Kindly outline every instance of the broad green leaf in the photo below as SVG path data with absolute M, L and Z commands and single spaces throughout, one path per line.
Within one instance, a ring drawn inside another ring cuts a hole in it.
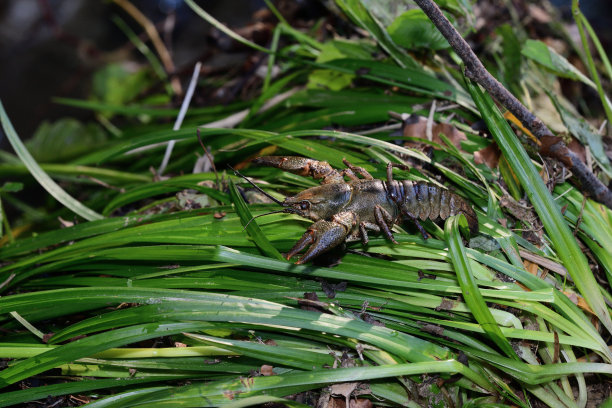
M 107 136 L 101 127 L 94 123 L 84 124 L 72 118 L 64 118 L 52 123 L 45 121 L 39 126 L 34 135 L 25 145 L 38 162 L 63 162 L 78 155 L 98 148 L 107 141 Z
M 135 70 L 119 63 L 112 63 L 103 67 L 94 73 L 92 87 L 92 98 L 96 100 L 114 105 L 120 105 L 131 101 L 138 95 L 150 86 L 153 80 L 148 70 L 142 68 Z M 106 116 L 113 115 L 109 112 L 101 112 Z
M 413 58 L 401 50 L 389 35 L 382 23 L 375 18 L 368 9 L 362 4 L 360 0 L 335 0 L 338 7 L 356 24 L 370 33 L 377 41 L 379 46 L 387 52 L 395 61 L 400 68 L 417 68 L 419 65 Z
M 34 177 L 47 192 L 73 212 L 87 220 L 94 220 L 103 218 L 101 215 L 82 204 L 67 193 L 54 181 L 48 176 L 32 156 L 20 139 L 8 117 L 1 101 L 0 102 L 0 120 L 4 131 L 12 147 Z
M 365 51 L 360 47 L 347 41 L 342 41 L 336 40 L 325 43 L 316 59 L 316 62 L 323 63 L 336 59 L 349 58 L 356 58 L 368 60 L 371 59 L 371 54 Z M 331 70 L 313 70 L 309 76 L 309 80 L 307 87 L 311 89 L 328 89 L 332 91 L 338 91 L 347 87 L 350 85 L 355 75 Z
M 597 88 L 595 84 L 566 59 L 544 43 L 542 41 L 529 39 L 524 43 L 522 50 L 522 54 L 547 68 L 557 75 L 563 77 L 580 81 L 594 88 Z
M 565 125 L 571 134 L 577 138 L 584 146 L 590 150 L 595 160 L 600 166 L 603 171 L 610 177 L 612 177 L 612 166 L 605 150 L 602 140 L 602 136 L 583 118 L 572 113 L 563 106 L 552 93 L 548 93 L 554 103 Z
M 450 46 L 447 41 L 424 13 L 421 9 L 412 9 L 405 12 L 401 15 L 388 27 L 388 31 L 394 41 L 398 44 L 410 50 L 429 49 L 434 51 L 447 48 Z
M 507 23 L 500 26 L 496 31 L 502 37 L 503 43 L 502 41 L 503 58 L 501 62 L 503 65 L 504 83 L 515 95 L 522 95 L 521 84 L 521 70 L 522 64 L 521 45 L 513 28 L 510 24 Z
M 0 187 L 0 192 L 8 193 L 17 192 L 21 191 L 23 188 L 23 183 L 17 182 L 6 182 L 1 186 Z

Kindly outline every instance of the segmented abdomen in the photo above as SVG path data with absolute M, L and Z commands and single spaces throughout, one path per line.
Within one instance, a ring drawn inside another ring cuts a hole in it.
M 395 186 L 392 186 L 390 190 L 394 190 L 399 194 L 400 202 L 404 205 L 406 210 L 416 218 L 423 220 L 429 219 L 433 220 L 440 219 L 445 219 L 453 215 L 464 214 L 467 220 L 471 233 L 478 233 L 478 220 L 475 212 L 466 200 L 459 196 L 447 190 L 440 187 L 422 182 L 415 182 L 407 180 L 402 181 L 394 181 Z

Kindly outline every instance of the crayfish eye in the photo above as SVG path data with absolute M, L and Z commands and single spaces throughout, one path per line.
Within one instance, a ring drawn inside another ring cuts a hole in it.
M 307 201 L 302 201 L 299 205 L 301 210 L 308 210 L 310 206 L 310 203 Z

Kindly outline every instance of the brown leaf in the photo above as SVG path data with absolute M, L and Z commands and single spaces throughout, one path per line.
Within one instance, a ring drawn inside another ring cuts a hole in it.
M 575 153 L 578 155 L 583 163 L 586 163 L 586 150 L 584 146 L 576 139 L 572 137 L 571 141 L 567 146 L 569 150 Z
M 270 376 L 275 375 L 274 371 L 273 370 L 273 366 L 269 365 L 262 365 L 259 371 L 262 376 Z
M 576 293 L 567 291 L 563 291 L 564 294 L 575 304 L 580 308 L 585 311 L 586 311 L 592 315 L 596 315 L 593 311 L 582 296 L 578 296 Z
M 498 167 L 501 154 L 501 151 L 496 143 L 491 143 L 489 146 L 474 153 L 474 162 L 477 164 L 484 164 L 493 169 Z
M 455 127 L 446 123 L 436 123 L 434 122 L 432 126 L 432 141 L 439 144 L 444 145 L 443 141 L 439 136 L 440 133 L 444 134 L 457 148 L 461 149 L 461 141 L 467 140 L 465 133 L 460 131 Z M 423 139 L 427 139 L 427 119 L 419 116 L 418 119 L 412 123 L 406 123 L 403 129 L 403 135 L 406 137 L 414 137 Z

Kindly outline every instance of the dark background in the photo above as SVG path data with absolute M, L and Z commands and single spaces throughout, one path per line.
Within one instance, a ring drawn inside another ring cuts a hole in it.
M 92 72 L 109 62 L 118 61 L 128 55 L 138 55 L 124 35 L 111 20 L 112 15 L 119 15 L 138 33 L 142 32 L 141 28 L 117 6 L 110 2 L 99 0 L 2 0 L 0 4 L 0 97 L 19 135 L 25 139 L 29 138 L 43 120 L 52 120 L 66 116 L 81 118 L 92 118 L 88 112 L 51 103 L 54 96 L 81 98 L 87 98 Z M 176 19 L 171 41 L 171 50 L 178 73 L 189 76 L 195 60 L 206 52 L 207 38 L 211 27 L 192 11 L 180 0 L 135 0 L 131 2 L 157 24 L 163 24 L 170 13 L 175 13 Z M 250 21 L 254 12 L 266 5 L 262 0 L 208 0 L 198 3 L 220 21 L 232 27 L 242 27 Z M 610 10 L 610 0 L 581 0 L 581 7 L 592 23 L 608 50 L 612 37 L 612 14 Z M 560 9 L 565 21 L 571 20 L 570 0 L 552 0 Z M 299 3 L 320 3 L 316 0 L 304 0 Z M 6 147 L 6 140 L 0 140 L 0 147 Z

